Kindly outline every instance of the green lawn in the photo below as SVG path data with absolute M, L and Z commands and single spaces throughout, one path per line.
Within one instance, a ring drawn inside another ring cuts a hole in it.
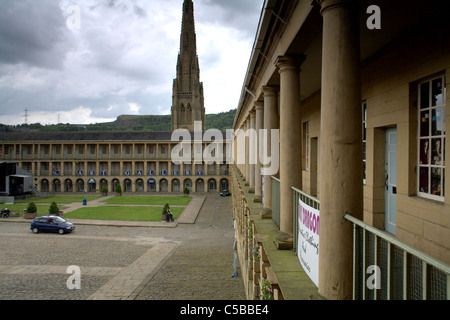
M 42 203 L 49 203 L 55 202 L 58 204 L 62 203 L 65 204 L 69 204 L 75 202 L 82 202 L 84 198 L 88 201 L 91 201 L 99 198 L 102 196 L 54 196 L 54 197 L 32 198 L 31 198 L 27 200 L 20 200 L 15 202 L 18 203 L 25 203 L 34 202 L 35 204 Z
M 137 207 L 115 206 L 100 206 L 102 207 L 83 208 L 64 214 L 64 218 L 82 219 L 105 220 L 137 221 L 160 221 L 162 216 L 162 207 Z M 174 219 L 178 218 L 184 208 L 178 207 L 171 208 Z
M 105 203 L 110 204 L 125 204 L 148 205 L 164 205 L 167 203 L 170 205 L 188 205 L 191 199 L 190 197 L 178 196 L 115 196 L 115 197 L 104 200 Z
M 177 218 L 185 207 L 171 207 L 177 205 L 187 206 L 191 202 L 191 197 L 177 196 L 116 196 L 103 201 L 106 205 L 97 207 L 85 207 L 72 212 L 64 213 L 65 218 L 108 220 L 148 221 L 160 221 L 164 204 L 168 203 L 175 218 Z M 38 215 L 47 215 L 52 201 L 56 202 L 60 210 L 65 210 L 64 204 L 69 204 L 75 202 L 82 202 L 85 198 L 88 202 L 99 198 L 102 196 L 56 196 L 37 199 L 33 198 L 26 200 L 18 201 L 13 205 L 3 205 L 13 212 L 18 212 L 21 217 L 23 214 L 23 210 L 27 207 L 29 202 L 34 202 L 38 209 Z M 113 206 L 114 204 L 127 205 L 158 205 L 154 207 L 140 207 L 118 206 Z

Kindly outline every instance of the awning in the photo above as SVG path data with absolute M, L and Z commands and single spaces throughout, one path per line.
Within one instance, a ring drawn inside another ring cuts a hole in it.
M 155 184 L 156 182 L 156 180 L 154 179 L 150 179 L 146 182 L 150 184 Z
M 10 177 L 25 178 L 30 178 L 33 176 L 29 175 L 20 175 L 14 174 L 16 175 L 10 175 Z
M 91 184 L 95 184 L 96 183 L 95 179 L 92 178 L 88 180 L 88 183 Z

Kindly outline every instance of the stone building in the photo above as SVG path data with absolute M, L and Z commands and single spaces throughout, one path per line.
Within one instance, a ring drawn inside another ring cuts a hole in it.
M 172 125 L 172 130 L 181 129 L 186 129 L 190 131 L 194 131 L 194 121 L 201 121 L 203 126 L 203 132 L 206 126 L 203 88 L 203 84 L 200 80 L 200 68 L 197 54 L 196 41 L 194 10 L 194 6 L 192 0 L 185 0 L 183 6 L 182 29 L 180 43 L 180 50 L 177 63 L 177 76 L 173 83 Z
M 172 132 L 123 132 L 77 133 L 59 133 L 55 140 L 55 133 L 0 133 L 0 145 L 3 161 L 18 162 L 18 166 L 30 172 L 34 176 L 33 182 L 40 192 L 68 193 L 81 192 L 100 192 L 103 186 L 107 187 L 109 191 L 114 191 L 116 185 L 120 184 L 125 193 L 146 192 L 182 192 L 185 187 L 189 188 L 191 192 L 218 192 L 228 188 L 228 166 L 225 161 L 209 163 L 212 159 L 204 159 L 199 163 L 194 163 L 193 159 L 177 164 L 172 161 L 172 151 L 180 142 L 171 140 Z M 200 142 L 202 152 L 211 144 L 207 142 Z M 191 148 L 195 149 L 193 141 Z
M 240 257 L 249 298 L 259 298 L 264 279 L 269 279 L 279 298 L 373 299 L 450 299 L 450 170 L 446 169 L 445 159 L 450 157 L 446 134 L 450 130 L 449 95 L 446 89 L 450 71 L 450 26 L 447 15 L 448 7 L 447 1 L 400 1 L 304 0 L 294 1 L 266 0 L 264 4 L 234 124 L 237 135 L 234 141 L 235 165 L 232 171 L 233 197 Z M 261 175 L 261 169 L 265 167 L 259 155 L 269 153 L 270 145 L 260 144 L 259 129 L 279 132 L 279 170 L 275 174 Z M 372 274 L 369 267 L 378 270 L 375 289 L 366 284 Z M 317 233 L 316 254 L 307 251 L 313 233 Z M 305 224 L 311 238 L 305 239 Z M 250 128 L 256 130 L 256 135 L 247 134 Z M 253 256 L 256 247 L 260 253 Z
M 111 191 L 115 190 L 115 185 L 120 184 L 124 192 L 183 192 L 183 188 L 188 188 L 193 192 L 219 192 L 228 188 L 229 178 L 229 170 L 226 161 L 228 144 L 212 145 L 210 135 L 203 140 L 205 128 L 205 109 L 203 103 L 203 85 L 200 81 L 199 66 L 197 54 L 194 15 L 194 8 L 192 0 L 185 0 L 183 6 L 183 16 L 180 49 L 177 67 L 177 77 L 174 81 L 173 92 L 172 129 L 185 129 L 189 134 L 191 155 L 183 155 L 183 161 L 174 161 L 172 152 L 180 143 L 179 137 L 172 138 L 173 132 L 70 132 L 54 133 L 20 132 L 0 133 L 0 161 L 17 162 L 20 167 L 27 170 L 33 174 L 35 184 L 40 192 L 68 193 L 79 192 L 99 192 L 104 185 Z M 195 121 L 203 123 L 197 130 L 194 125 Z M 222 133 L 214 139 L 226 139 Z

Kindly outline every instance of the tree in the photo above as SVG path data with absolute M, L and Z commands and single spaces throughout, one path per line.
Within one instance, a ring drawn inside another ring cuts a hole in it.
M 117 184 L 116 188 L 115 189 L 116 193 L 120 195 L 122 194 L 122 189 L 120 184 Z
M 27 213 L 35 213 L 37 212 L 37 208 L 34 202 L 30 202 L 27 207 Z
M 56 203 L 57 202 L 52 202 L 49 209 L 49 214 L 52 215 L 58 215 L 59 211 L 59 209 Z

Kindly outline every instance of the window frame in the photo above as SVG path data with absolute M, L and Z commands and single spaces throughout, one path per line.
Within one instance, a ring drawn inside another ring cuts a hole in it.
M 363 184 L 366 184 L 367 166 L 367 102 L 363 100 L 362 105 L 362 133 L 363 153 Z
M 446 122 L 445 120 L 447 108 L 446 99 L 446 74 L 440 74 L 421 81 L 417 84 L 418 95 L 417 112 L 417 170 L 417 176 L 416 185 L 417 195 L 420 197 L 437 201 L 444 202 L 445 198 L 445 159 L 446 137 Z M 442 94 L 442 102 L 433 106 L 432 96 L 433 98 L 433 82 L 440 79 L 443 86 Z M 433 149 L 432 141 L 437 139 L 441 139 L 441 162 L 432 164 Z M 437 169 L 441 170 L 440 180 L 441 192 L 439 195 L 433 194 L 432 185 L 433 181 L 432 170 Z M 437 111 L 440 107 L 441 111 L 441 133 L 439 134 L 433 135 L 433 111 Z M 422 168 L 427 168 L 427 191 L 421 191 L 421 172 Z M 426 84 L 428 82 L 428 99 L 426 107 L 422 107 L 422 85 Z M 429 116 L 428 117 L 428 135 L 421 136 L 422 129 L 421 122 L 423 122 L 422 114 Z M 428 149 L 426 157 L 426 163 L 421 163 L 421 148 L 422 142 L 428 142 Z

